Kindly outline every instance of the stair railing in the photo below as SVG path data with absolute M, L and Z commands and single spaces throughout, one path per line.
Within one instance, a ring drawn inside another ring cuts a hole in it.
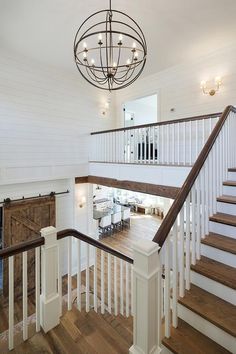
M 58 325 L 63 311 L 63 300 L 66 296 L 67 309 L 71 311 L 74 302 L 80 312 L 83 308 L 87 312 L 92 309 L 103 314 L 107 311 L 116 315 L 120 314 L 127 317 L 132 315 L 133 309 L 132 289 L 133 281 L 133 259 L 92 238 L 72 229 L 64 230 L 57 233 L 55 227 L 48 227 L 41 230 L 41 237 L 0 250 L 0 259 L 8 260 L 9 289 L 8 294 L 8 350 L 14 349 L 15 325 L 15 313 L 14 308 L 17 302 L 18 308 L 19 298 L 14 297 L 14 287 L 19 285 L 14 277 L 15 257 L 19 255 L 22 259 L 22 284 L 23 340 L 25 341 L 29 338 L 28 303 L 28 282 L 33 280 L 28 278 L 27 269 L 28 271 L 27 256 L 28 251 L 35 250 L 35 277 L 34 281 L 35 293 L 35 329 L 37 333 L 42 328 L 46 332 Z M 67 257 L 67 268 L 63 271 L 62 267 L 64 262 Z M 63 298 L 63 289 L 66 285 L 67 289 Z M 64 243 L 63 252 L 61 243 Z M 74 263 L 76 268 L 71 268 Z M 83 302 L 83 293 L 85 297 Z M 3 311 L 4 303 L 1 310 Z
M 67 304 L 68 310 L 72 310 L 72 304 L 76 301 L 77 307 L 80 312 L 83 308 L 88 312 L 92 309 L 96 312 L 100 311 L 103 315 L 107 311 L 116 316 L 119 314 L 129 317 L 133 311 L 132 290 L 131 292 L 133 272 L 133 259 L 92 238 L 72 229 L 57 232 L 57 239 L 61 241 L 67 237 L 67 263 L 68 267 L 67 276 Z M 62 288 L 63 276 L 59 273 L 59 290 L 60 296 L 62 299 Z M 72 274 L 76 274 L 76 282 L 73 292 Z M 73 262 L 76 266 L 76 269 L 72 270 Z M 84 302 L 82 298 L 83 293 L 85 295 Z M 62 259 L 60 256 L 60 263 Z
M 201 239 L 205 237 L 209 232 L 209 217 L 217 211 L 217 197 L 223 194 L 223 181 L 227 179 L 228 168 L 236 166 L 236 108 L 228 105 L 222 114 L 216 125 L 205 144 L 178 194 L 165 218 L 159 228 L 153 240 L 160 246 L 161 268 L 164 274 L 164 279 L 160 293 L 163 294 L 164 298 L 158 310 L 163 316 L 166 338 L 170 337 L 171 321 L 174 328 L 178 327 L 178 297 L 184 297 L 185 289 L 190 290 L 191 272 L 191 265 L 195 265 L 197 260 L 201 258 Z M 158 331 L 161 332 L 161 326 Z
M 197 158 L 208 137 L 218 120 L 221 113 L 217 113 L 207 115 L 162 122 L 117 129 L 91 133 L 91 141 L 90 162 L 118 163 L 155 164 L 180 165 L 192 165 Z

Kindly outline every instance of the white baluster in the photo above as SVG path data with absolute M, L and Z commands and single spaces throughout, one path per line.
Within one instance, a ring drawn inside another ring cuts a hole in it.
M 181 162 L 180 151 L 180 123 L 177 123 L 177 160 L 179 166 Z
M 108 312 L 111 313 L 111 256 L 112 255 L 108 254 L 108 267 L 107 265 L 108 271 Z
M 179 269 L 179 292 L 180 297 L 184 297 L 184 288 L 185 290 L 184 281 L 184 206 L 183 206 L 180 212 L 180 250 Z
M 196 185 L 197 197 L 196 215 L 197 232 L 196 237 L 196 256 L 197 260 L 200 260 L 200 256 L 201 238 L 201 228 L 200 221 L 201 207 L 200 192 L 200 188 L 199 177 L 198 177 L 195 184 Z
M 72 273 L 72 237 L 68 237 L 68 278 L 67 276 L 68 280 L 68 310 L 69 312 L 72 308 Z
M 185 286 L 187 290 L 190 290 L 190 261 L 191 257 L 190 248 L 190 194 L 189 194 L 186 200 L 186 273 L 185 271 L 186 277 L 186 284 Z
M 80 312 L 81 310 L 81 241 L 79 240 L 77 240 L 77 307 Z
M 104 301 L 105 297 L 104 290 L 104 251 L 101 251 L 101 313 L 104 314 L 105 312 L 105 305 Z
M 61 263 L 61 245 L 62 241 L 58 241 L 58 261 L 57 259 L 58 265 L 58 281 L 57 279 L 58 285 L 59 302 L 60 312 L 60 316 L 62 316 L 62 280 Z
M 178 225 L 177 221 L 175 221 L 172 232 L 173 232 L 173 280 L 173 295 L 172 293 L 173 298 L 172 305 L 172 324 L 174 328 L 177 328 L 178 322 L 177 304 L 178 298 Z
M 121 315 L 124 315 L 124 300 L 123 295 L 124 291 L 123 286 L 124 281 L 123 278 L 123 261 L 124 260 L 120 259 L 120 311 Z
M 194 184 L 191 191 L 192 205 L 192 240 L 191 244 L 192 248 L 191 257 L 192 255 L 191 260 L 192 264 L 195 265 L 196 263 L 196 191 L 195 186 Z
M 130 269 L 131 267 L 131 313 L 132 317 L 134 313 L 134 302 L 133 297 L 134 299 L 133 294 L 133 266 L 131 265 Z
M 166 126 L 165 124 L 166 132 L 166 142 L 167 152 L 166 156 L 167 154 L 166 159 L 168 165 L 170 162 L 170 141 L 171 143 L 170 136 L 170 127 L 168 123 Z
M 164 305 L 165 325 L 165 337 L 169 338 L 170 336 L 170 249 L 169 240 L 170 236 L 168 236 L 165 242 L 165 278 L 164 297 Z
M 89 312 L 90 308 L 90 253 L 89 244 L 86 244 L 86 312 Z
M 95 246 L 94 251 L 94 311 L 97 312 L 97 249 Z
M 12 256 L 8 258 L 9 274 L 9 321 L 8 340 L 8 349 L 11 350 L 14 348 L 14 256 Z
M 36 317 L 36 332 L 39 332 L 40 330 L 40 249 L 38 246 L 35 250 L 35 303 L 36 311 L 35 309 Z M 59 288 L 59 280 L 61 277 L 59 278 L 59 273 L 58 276 L 58 290 Z
M 126 317 L 129 317 L 129 265 L 126 261 Z
M 28 327 L 27 323 L 28 317 L 28 293 L 27 289 L 28 285 L 28 277 L 27 272 L 28 268 L 27 261 L 27 251 L 25 252 L 23 252 L 23 291 L 23 339 L 25 342 L 28 338 Z
M 118 305 L 117 288 L 117 259 L 116 257 L 112 258 L 114 259 L 114 311 L 116 317 L 118 314 Z
M 198 125 L 198 120 L 195 121 L 196 128 L 195 126 L 196 136 L 196 160 L 199 154 L 199 133 L 198 128 L 199 130 Z

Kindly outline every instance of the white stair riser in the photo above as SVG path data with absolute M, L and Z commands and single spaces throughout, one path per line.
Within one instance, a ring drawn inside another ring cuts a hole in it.
M 209 231 L 215 233 L 230 237 L 236 239 L 236 228 L 235 226 L 227 225 L 216 222 L 210 221 L 209 226 Z
M 221 202 L 217 202 L 217 212 L 233 215 L 235 215 L 236 217 L 236 204 L 233 204 Z
M 223 186 L 223 195 L 225 195 L 236 196 L 236 187 L 232 186 Z
M 231 303 L 236 306 L 236 290 L 233 289 L 218 282 L 211 279 L 191 270 L 190 276 L 191 280 L 191 284 L 192 283 L 206 291 L 215 295 L 220 298 L 221 298 L 226 301 Z
M 236 172 L 228 172 L 228 179 L 232 181 L 236 181 Z
M 223 263 L 232 267 L 236 267 L 236 255 L 228 252 L 223 251 L 219 249 L 203 244 L 201 244 L 201 255 L 205 256 L 209 258 L 217 261 Z
M 189 324 L 194 328 L 220 345 L 225 348 L 232 353 L 235 353 L 236 343 L 236 338 L 232 336 L 202 317 L 180 304 L 178 304 L 178 316 Z

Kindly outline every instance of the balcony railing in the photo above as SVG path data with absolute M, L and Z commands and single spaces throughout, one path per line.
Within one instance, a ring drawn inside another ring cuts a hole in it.
M 96 132 L 91 133 L 91 143 L 90 162 L 120 163 L 151 164 L 184 165 L 192 165 L 196 160 L 210 134 L 214 128 L 219 118 L 220 113 L 213 114 L 163 122 L 151 124 L 111 130 Z

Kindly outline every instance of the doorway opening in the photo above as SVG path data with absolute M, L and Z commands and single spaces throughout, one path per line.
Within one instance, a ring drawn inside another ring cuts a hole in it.
M 153 94 L 153 95 L 148 96 L 129 101 L 125 103 L 123 107 L 124 117 L 124 126 L 127 127 L 131 127 L 133 126 L 147 124 L 156 123 L 158 118 L 158 99 L 157 94 Z

